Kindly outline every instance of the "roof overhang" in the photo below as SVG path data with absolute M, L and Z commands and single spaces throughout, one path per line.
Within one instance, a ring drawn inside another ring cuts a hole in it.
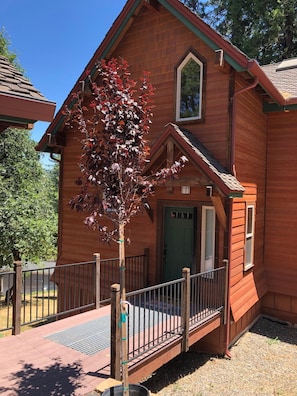
M 27 129 L 32 129 L 33 125 L 36 121 L 45 121 L 49 122 L 53 120 L 54 113 L 55 109 L 55 103 L 46 101 L 34 100 L 19 96 L 10 95 L 0 92 L 0 130 L 3 130 L 10 126 L 22 128 Z
M 187 130 L 183 129 L 172 123 L 169 123 L 161 135 L 152 147 L 150 155 L 151 160 L 145 172 L 148 173 L 158 161 L 159 156 L 164 154 L 162 148 L 164 148 L 169 140 L 173 141 L 182 153 L 201 173 L 205 175 L 207 179 L 211 181 L 212 185 L 218 189 L 222 193 L 229 198 L 242 197 L 245 190 L 244 188 L 234 176 L 223 167 L 199 141 L 196 137 L 195 137 Z

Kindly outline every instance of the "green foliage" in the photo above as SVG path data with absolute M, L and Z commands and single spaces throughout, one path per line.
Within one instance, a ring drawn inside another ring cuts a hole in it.
M 30 139 L 29 131 L 24 130 L 8 129 L 0 134 L 0 251 L 0 265 L 11 265 L 14 259 L 31 260 L 47 259 L 53 257 L 56 251 L 57 216 L 56 203 L 53 198 L 57 187 L 48 174 L 42 167 L 37 153 L 34 148 L 35 142 Z
M 199 1 L 183 0 L 183 2 L 199 15 L 216 30 L 228 39 L 236 46 L 251 58 L 257 59 L 262 64 L 266 64 L 297 56 L 297 4 L 295 0 L 203 0 Z
M 11 43 L 8 37 L 4 28 L 3 26 L 0 32 L 0 55 L 2 55 L 6 57 L 12 65 L 13 64 L 20 72 L 22 72 L 23 74 L 24 70 L 20 65 L 17 59 L 17 54 L 9 49 Z
M 195 12 L 202 18 L 204 18 L 206 14 L 208 1 L 202 0 L 185 0 L 183 1 L 182 1 L 188 8 Z

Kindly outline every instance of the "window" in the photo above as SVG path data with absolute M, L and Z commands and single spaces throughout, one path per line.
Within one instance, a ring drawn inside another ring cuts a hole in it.
M 183 121 L 197 119 L 201 119 L 202 109 L 202 98 L 203 76 L 203 64 L 196 56 L 191 53 L 189 53 L 177 68 L 177 85 L 176 108 L 176 117 L 177 121 Z
M 246 233 L 245 254 L 245 264 L 244 269 L 246 270 L 253 266 L 254 252 L 254 205 L 248 205 L 246 208 Z
M 213 270 L 214 269 L 215 261 L 215 212 L 214 207 L 208 206 L 202 206 L 202 213 L 201 236 L 201 272 Z

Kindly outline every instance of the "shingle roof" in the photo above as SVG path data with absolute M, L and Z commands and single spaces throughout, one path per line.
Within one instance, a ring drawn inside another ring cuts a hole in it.
M 277 63 L 260 66 L 265 73 L 282 95 L 285 99 L 292 98 L 297 98 L 297 58 L 292 58 L 294 59 L 290 59 Z
M 211 173 L 217 176 L 227 188 L 229 190 L 235 192 L 244 193 L 245 189 L 235 177 L 221 165 L 221 163 L 216 160 L 202 143 L 193 135 L 187 129 L 181 128 L 174 124 L 172 124 L 175 130 L 183 139 L 187 144 L 192 151 L 198 156 L 209 169 Z
M 4 56 L 0 55 L 0 93 L 23 97 L 29 99 L 47 101 L 45 97 L 35 88 L 31 82 L 27 79 L 12 65 L 9 62 Z
M 164 145 L 169 138 L 172 138 L 179 146 L 184 155 L 202 171 L 222 192 L 228 196 L 242 196 L 245 190 L 235 176 L 234 176 L 220 164 L 200 141 L 189 131 L 173 123 L 169 123 L 163 132 L 153 146 L 151 150 L 151 157 L 153 158 L 159 152 L 159 148 Z M 147 167 L 151 167 L 152 163 Z
M 174 125 L 176 131 L 186 142 L 196 155 L 200 157 L 201 159 L 210 170 L 214 174 L 219 178 L 230 191 L 244 192 L 245 189 L 235 177 L 221 165 L 221 163 L 217 161 L 200 141 L 187 130 Z

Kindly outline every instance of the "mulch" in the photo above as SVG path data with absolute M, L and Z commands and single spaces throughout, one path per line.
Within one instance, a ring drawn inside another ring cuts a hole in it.
M 218 395 L 227 396 L 234 395 L 248 396 L 259 395 L 268 396 L 272 395 L 291 396 L 297 396 L 297 327 L 275 321 L 268 318 L 260 318 L 257 323 L 236 342 L 231 349 L 231 359 L 221 357 L 203 353 L 191 352 L 181 355 L 162 367 L 143 383 L 150 391 L 160 396 L 199 396 Z

